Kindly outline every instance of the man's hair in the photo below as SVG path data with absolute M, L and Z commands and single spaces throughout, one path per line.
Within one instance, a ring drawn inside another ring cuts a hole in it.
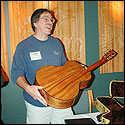
M 44 13 L 45 12 L 49 12 L 51 15 L 51 12 L 47 9 L 40 9 L 42 8 L 35 10 L 32 15 L 31 18 L 31 25 L 34 32 L 35 32 L 35 27 L 33 23 L 35 22 L 36 23 L 39 19 L 40 15 Z

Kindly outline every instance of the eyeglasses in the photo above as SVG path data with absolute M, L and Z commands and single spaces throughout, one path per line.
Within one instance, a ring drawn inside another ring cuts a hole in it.
M 53 24 L 55 21 L 55 19 L 53 18 L 50 19 L 46 17 L 42 17 L 44 18 L 39 18 L 45 22 L 47 22 L 51 21 Z

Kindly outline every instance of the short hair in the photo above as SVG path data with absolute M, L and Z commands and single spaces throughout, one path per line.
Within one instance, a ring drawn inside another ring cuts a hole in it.
M 33 23 L 35 22 L 36 23 L 39 19 L 40 15 L 44 13 L 44 12 L 48 12 L 52 15 L 50 11 L 51 10 L 45 9 L 40 8 L 40 9 L 35 10 L 32 15 L 31 18 L 31 25 L 34 32 L 35 32 L 35 27 Z

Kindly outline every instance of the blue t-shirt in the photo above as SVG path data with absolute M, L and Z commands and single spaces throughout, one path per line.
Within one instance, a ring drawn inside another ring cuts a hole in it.
M 41 41 L 36 38 L 32 35 L 26 39 L 22 41 L 17 45 L 15 53 L 13 57 L 13 60 L 11 72 L 11 77 L 13 82 L 16 83 L 16 79 L 17 81 L 18 77 L 23 76 L 25 77 L 29 84 L 33 85 L 34 83 L 35 77 L 35 73 L 36 75 L 37 70 L 43 66 L 48 65 L 52 65 L 61 66 L 65 64 L 67 60 L 65 56 L 63 47 L 59 40 L 58 39 L 51 36 L 48 36 L 48 39 L 45 41 Z M 39 107 L 43 107 L 44 105 L 37 100 L 35 100 L 25 91 L 23 91 L 23 96 L 25 100 L 31 104 L 32 104 Z

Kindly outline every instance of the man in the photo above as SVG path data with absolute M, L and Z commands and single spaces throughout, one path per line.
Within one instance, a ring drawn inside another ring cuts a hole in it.
M 46 101 L 41 95 L 38 90 L 43 88 L 40 86 L 34 85 L 35 75 L 38 69 L 43 66 L 48 65 L 52 65 L 61 66 L 65 64 L 67 60 L 64 54 L 64 51 L 62 45 L 59 40 L 55 38 L 50 36 L 52 29 L 54 21 L 54 20 L 50 11 L 46 9 L 38 9 L 32 14 L 31 19 L 31 23 L 34 34 L 22 41 L 17 45 L 13 60 L 11 72 L 11 77 L 13 82 L 23 89 L 23 94 L 25 101 L 27 109 L 27 124 L 50 124 L 48 123 L 54 124 L 58 124 L 61 119 L 61 118 L 73 115 L 72 109 L 70 108 L 62 109 L 58 109 L 48 106 Z

